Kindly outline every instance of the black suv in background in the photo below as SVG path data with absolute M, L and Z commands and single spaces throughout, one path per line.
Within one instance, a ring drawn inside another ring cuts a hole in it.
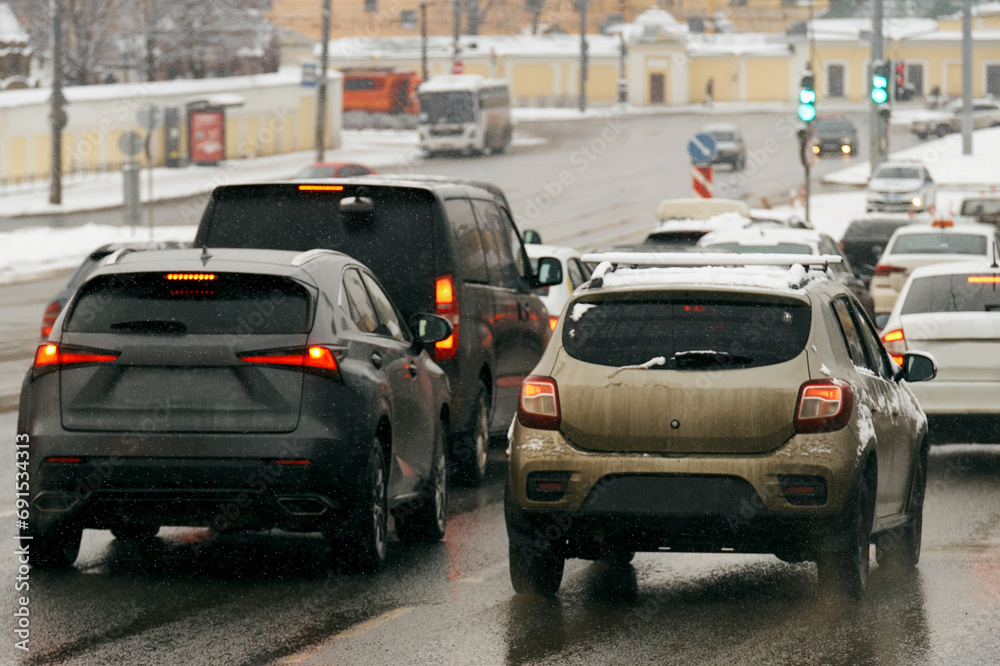
M 265 248 L 302 251 L 314 248 L 334 249 L 354 257 L 372 269 L 406 319 L 419 312 L 432 312 L 449 319 L 455 332 L 434 346 L 432 356 L 449 376 L 451 387 L 449 434 L 454 480 L 476 486 L 486 474 L 489 435 L 505 433 L 515 413 L 521 380 L 531 372 L 549 339 L 548 311 L 533 290 L 541 286 L 524 252 L 522 238 L 508 211 L 492 192 L 464 183 L 369 177 L 362 179 L 224 186 L 215 188 L 195 238 L 195 247 Z M 556 283 L 562 281 L 561 266 L 553 266 L 539 273 Z
M 818 116 L 814 123 L 813 133 L 814 143 L 814 150 L 818 155 L 827 152 L 854 156 L 857 152 L 858 144 L 857 130 L 851 121 L 840 115 Z
M 863 277 L 866 283 L 870 282 L 872 272 L 886 245 L 896 229 L 917 222 L 930 222 L 928 217 L 912 217 L 907 214 L 870 214 L 852 221 L 845 232 L 839 244 L 844 253 Z

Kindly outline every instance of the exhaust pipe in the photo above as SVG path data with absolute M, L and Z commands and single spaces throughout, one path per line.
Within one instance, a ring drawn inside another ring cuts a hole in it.
M 294 516 L 317 516 L 322 515 L 333 507 L 324 499 L 312 497 L 283 497 L 276 500 L 278 505 L 287 513 Z
M 51 513 L 56 513 L 67 512 L 73 509 L 80 500 L 79 496 L 71 493 L 51 492 L 46 492 L 39 495 L 33 503 L 35 508 L 42 512 Z

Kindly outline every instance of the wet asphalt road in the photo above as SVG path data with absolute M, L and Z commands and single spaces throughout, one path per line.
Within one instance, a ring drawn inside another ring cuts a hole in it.
M 150 545 L 123 545 L 104 531 L 87 531 L 75 568 L 64 572 L 30 571 L 30 652 L 24 655 L 13 648 L 12 630 L 0 653 L 2 663 L 53 664 L 181 664 L 219 666 L 269 664 L 524 664 L 568 663 L 657 664 L 997 664 L 1000 652 L 1000 448 L 966 445 L 935 448 L 932 453 L 922 559 L 915 578 L 896 578 L 875 567 L 868 597 L 858 605 L 827 595 L 819 588 L 813 564 L 789 565 L 769 556 L 674 554 L 640 554 L 626 567 L 570 560 L 561 592 L 552 600 L 515 595 L 509 584 L 502 506 L 502 451 L 494 450 L 490 481 L 484 488 L 453 490 L 445 542 L 409 548 L 393 542 L 385 571 L 375 575 L 349 575 L 339 572 L 334 554 L 318 536 L 274 532 L 222 536 L 206 542 L 207 531 L 189 528 L 165 528 Z M 9 548 L 0 552 L 0 570 L 14 586 L 16 559 Z M 16 610 L 14 590 L 0 596 L 0 611 L 9 619 Z M 8 442 L 14 433 L 14 414 L 0 415 L 0 436 Z M 2 513 L 0 534 L 15 534 L 14 517 Z M 0 493 L 12 496 L 13 475 L 3 475 Z M 2 469 L 12 469 L 12 447 L 3 447 Z
M 12 546 L 0 550 L 0 574 L 8 579 L 0 606 L 6 620 L 0 663 L 57 664 L 439 664 L 650 663 L 681 664 L 999 664 L 1000 652 L 1000 447 L 956 446 L 932 451 L 922 562 L 914 579 L 892 578 L 875 568 L 869 597 L 858 605 L 827 596 L 818 588 L 814 564 L 789 565 L 769 556 L 641 554 L 626 568 L 571 560 L 558 598 L 550 600 L 514 595 L 509 583 L 502 506 L 503 451 L 493 450 L 492 474 L 485 488 L 453 490 L 448 532 L 444 543 L 414 548 L 393 544 L 387 568 L 375 576 L 352 576 L 339 572 L 334 555 L 319 536 L 278 533 L 229 535 L 210 541 L 205 529 L 165 528 L 152 544 L 124 545 L 103 531 L 87 531 L 75 568 L 64 572 L 30 571 L 28 592 L 14 591 L 18 566 Z M 499 157 L 423 160 L 413 170 L 471 176 L 496 182 L 506 189 L 522 228 L 537 227 L 548 241 L 584 248 L 638 238 L 653 224 L 652 210 L 661 198 L 689 195 L 690 173 L 682 145 L 705 119 L 694 117 L 628 119 L 627 127 L 597 155 L 593 144 L 609 126 L 607 121 L 548 125 L 543 131 L 550 142 Z M 42 307 L 64 276 L 1 288 L 2 334 L 0 380 L 20 383 L 18 348 L 32 348 Z M 783 190 L 801 174 L 792 139 L 757 165 L 753 176 L 719 175 L 751 197 Z M 14 649 L 13 615 L 23 594 L 30 598 L 30 653 Z M 0 537 L 14 536 L 13 474 L 1 474 Z M 762 115 L 742 119 L 751 151 L 776 134 L 774 116 Z M 15 413 L 0 413 L 0 439 L 10 443 L 15 433 Z M 13 470 L 13 448 L 0 448 L 0 469 Z M 563 171 L 570 173 L 562 192 L 550 194 Z M 821 161 L 819 170 L 843 166 L 840 158 Z

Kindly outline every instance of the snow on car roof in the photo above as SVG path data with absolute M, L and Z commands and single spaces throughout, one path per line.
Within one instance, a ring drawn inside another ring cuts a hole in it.
M 821 234 L 813 230 L 765 226 L 755 226 L 745 228 L 716 230 L 708 233 L 699 240 L 698 247 L 705 247 L 722 243 L 735 243 L 748 246 L 755 245 L 766 246 L 792 243 L 808 245 L 814 254 L 818 254 L 818 246 L 821 239 Z
M 725 212 L 705 219 L 687 218 L 675 218 L 663 220 L 654 228 L 653 232 L 696 229 L 697 230 L 711 231 L 730 228 L 744 228 L 753 221 L 748 217 L 736 212 Z
M 915 234 L 942 233 L 993 236 L 997 233 L 997 227 L 989 224 L 977 223 L 966 223 L 950 226 L 937 226 L 932 222 L 928 224 L 919 220 L 914 224 L 907 225 L 897 229 L 894 235 L 908 235 Z

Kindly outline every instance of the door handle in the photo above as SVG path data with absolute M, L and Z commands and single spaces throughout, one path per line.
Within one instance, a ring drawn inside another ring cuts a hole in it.
M 518 315 L 518 320 L 521 321 L 525 319 L 525 308 L 519 300 L 517 303 Z
M 377 353 L 373 353 L 371 357 L 371 361 L 374 367 L 380 370 L 383 364 L 383 360 L 381 356 Z

